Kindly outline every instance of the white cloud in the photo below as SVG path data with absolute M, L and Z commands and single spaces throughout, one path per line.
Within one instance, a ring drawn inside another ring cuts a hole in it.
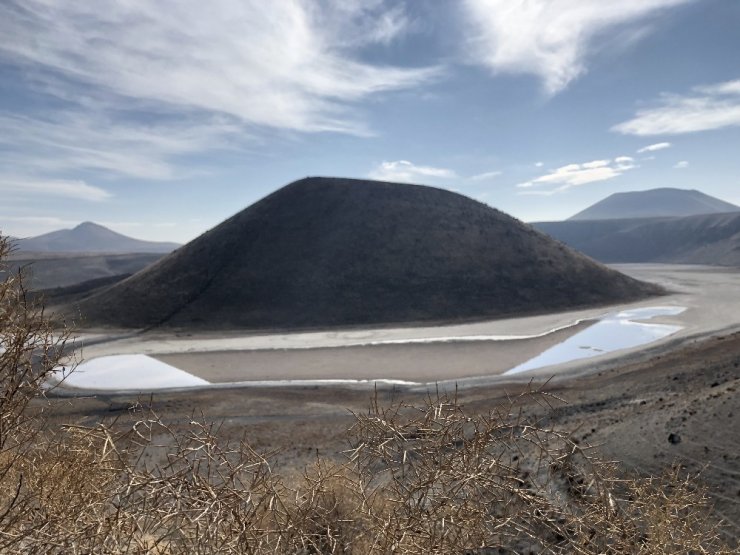
M 546 174 L 524 183 L 520 183 L 517 187 L 524 190 L 519 193 L 523 194 L 550 195 L 557 192 L 561 192 L 573 187 L 606 180 L 617 177 L 623 173 L 636 167 L 634 159 L 628 156 L 620 156 L 612 160 L 599 160 L 583 163 L 568 164 Z M 547 189 L 534 189 L 538 187 L 555 187 Z
M 625 171 L 636 167 L 634 158 L 627 156 L 619 156 L 614 159 L 614 164 L 618 170 Z
M 317 3 L 300 0 L 263 1 L 224 0 L 215 5 L 197 0 L 174 2 L 113 2 L 102 9 L 97 3 L 26 0 L 7 4 L 0 19 L 0 56 L 8 62 L 37 70 L 51 91 L 62 88 L 99 98 L 125 98 L 143 108 L 180 111 L 184 109 L 229 116 L 246 124 L 301 131 L 366 132 L 363 124 L 357 121 L 348 109 L 352 103 L 376 93 L 412 87 L 430 79 L 438 70 L 430 68 L 419 69 L 374 65 L 360 61 L 353 53 L 353 46 L 387 42 L 403 33 L 406 19 L 400 8 L 387 8 L 381 3 L 349 3 L 340 10 L 336 1 L 320 10 Z
M 377 43 L 387 45 L 397 38 L 404 35 L 413 27 L 413 23 L 406 13 L 403 5 L 387 6 L 383 4 L 383 0 L 329 0 L 322 12 L 322 22 L 336 28 L 341 28 L 343 44 L 353 46 Z
M 670 134 L 679 134 L 718 129 L 733 126 L 740 126 L 740 80 L 695 87 L 688 95 L 662 94 L 656 106 L 638 111 L 634 118 L 614 126 L 612 130 L 624 134 L 643 136 Z
M 470 179 L 474 181 L 482 181 L 492 179 L 498 177 L 503 173 L 500 171 L 490 171 L 479 174 L 471 176 Z
M 606 167 L 610 164 L 610 160 L 598 160 L 590 162 L 584 163 L 580 166 L 585 169 L 593 169 Z
M 685 161 L 680 161 L 673 166 L 676 169 L 684 169 L 688 167 L 689 167 L 689 162 L 684 160 Z
M 0 192 L 5 196 L 21 197 L 36 196 L 42 196 L 59 197 L 98 202 L 111 198 L 111 194 L 103 189 L 88 184 L 80 180 L 48 179 L 32 177 L 10 177 L 0 176 Z
M 409 161 L 403 160 L 397 161 L 383 162 L 368 174 L 370 178 L 382 181 L 401 182 L 408 182 L 415 183 L 424 181 L 426 179 L 447 179 L 456 177 L 455 172 L 448 169 L 416 165 Z
M 366 136 L 372 134 L 355 108 L 369 97 L 426 83 L 440 74 L 439 67 L 411 68 L 376 64 L 360 60 L 360 49 L 376 44 L 388 44 L 408 33 L 413 24 L 402 6 L 389 6 L 378 0 L 282 0 L 276 3 L 259 0 L 224 0 L 215 5 L 197 0 L 174 2 L 117 1 L 106 5 L 48 0 L 8 0 L 0 5 L 0 62 L 19 69 L 27 87 L 51 100 L 32 113 L 0 113 L 0 166 L 10 171 L 55 176 L 76 171 L 95 171 L 107 177 L 131 177 L 143 179 L 175 179 L 194 172 L 179 163 L 178 156 L 229 148 L 244 148 L 273 130 L 308 132 L 338 132 Z
M 540 168 L 538 167 L 543 167 L 544 165 L 544 163 L 540 161 L 539 161 L 534 164 L 534 166 Z
M 661 142 L 646 146 L 637 150 L 637 153 L 640 154 L 648 152 L 652 152 L 669 148 L 673 145 L 669 142 Z
M 617 3 L 592 0 L 465 0 L 464 4 L 472 30 L 471 46 L 473 59 L 497 73 L 532 74 L 542 78 L 547 93 L 554 94 L 566 88 L 568 84 L 586 71 L 588 57 L 594 48 L 596 40 L 608 33 L 644 25 L 651 18 L 655 18 L 663 11 L 694 0 L 621 0 Z
M 228 139 L 238 134 L 239 127 L 216 118 L 196 124 L 189 122 L 136 124 L 131 122 L 114 121 L 100 113 L 63 112 L 49 118 L 34 118 L 0 113 L 0 144 L 3 148 L 0 160 L 5 167 L 18 168 L 32 168 L 35 172 L 53 173 L 74 170 L 93 170 L 109 175 L 124 176 L 147 179 L 173 179 L 184 174 L 172 160 L 175 156 L 228 147 Z
M 712 95 L 740 95 L 740 79 L 737 80 L 729 81 L 716 84 L 696 87 L 695 90 L 701 93 Z

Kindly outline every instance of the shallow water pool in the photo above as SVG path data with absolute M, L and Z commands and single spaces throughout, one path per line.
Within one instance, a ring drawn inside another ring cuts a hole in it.
M 531 359 L 509 370 L 505 374 L 519 373 L 543 367 L 597 356 L 610 352 L 644 345 L 671 335 L 681 330 L 683 326 L 664 324 L 649 323 L 641 321 L 663 316 L 673 316 L 683 312 L 686 307 L 644 307 L 612 313 L 607 315 L 593 325 Z
M 153 390 L 167 388 L 193 387 L 209 385 L 209 382 L 182 370 L 142 354 L 104 356 L 80 363 L 71 373 L 62 368 L 56 370 L 53 382 L 62 382 L 66 386 L 84 389 L 103 390 Z

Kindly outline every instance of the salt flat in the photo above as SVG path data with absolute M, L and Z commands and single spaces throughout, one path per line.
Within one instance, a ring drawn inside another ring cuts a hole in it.
M 109 355 L 146 354 L 212 383 L 257 382 L 288 380 L 369 380 L 382 379 L 421 382 L 473 380 L 492 378 L 529 360 L 572 336 L 609 312 L 653 306 L 686 307 L 680 314 L 669 314 L 653 319 L 651 323 L 677 327 L 675 333 L 646 346 L 618 350 L 589 360 L 539 369 L 536 373 L 577 370 L 636 353 L 647 347 L 654 349 L 677 339 L 711 334 L 740 327 L 740 270 L 717 267 L 636 264 L 617 266 L 618 270 L 640 279 L 659 283 L 671 291 L 670 295 L 631 304 L 536 316 L 452 325 L 408 327 L 392 326 L 382 328 L 280 333 L 214 333 L 184 334 L 155 332 L 121 337 L 96 335 L 83 337 L 82 357 L 87 360 Z
M 202 386 L 207 386 L 208 382 L 179 369 L 145 355 L 136 354 L 134 355 L 117 355 L 101 357 L 83 362 L 71 372 L 63 367 L 57 369 L 51 381 L 54 384 L 83 389 L 108 390 L 116 391 L 125 390 L 151 390 L 169 388 L 182 388 Z
M 662 316 L 675 316 L 685 311 L 684 307 L 668 306 L 670 307 L 644 307 L 614 312 L 607 315 L 593 325 L 546 350 L 526 362 L 506 371 L 507 376 L 554 365 L 599 356 L 619 350 L 629 349 L 652 343 L 675 334 L 683 328 L 679 325 L 650 323 L 646 321 Z

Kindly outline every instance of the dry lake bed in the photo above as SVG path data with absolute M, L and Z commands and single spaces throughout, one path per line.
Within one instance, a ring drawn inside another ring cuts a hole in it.
M 527 381 L 534 375 L 566 376 L 596 368 L 610 362 L 677 345 L 687 338 L 705 336 L 740 328 L 740 270 L 719 267 L 635 264 L 615 266 L 621 271 L 639 279 L 660 283 L 670 294 L 636 303 L 545 315 L 442 326 L 394 327 L 273 334 L 226 332 L 193 333 L 153 332 L 142 334 L 91 334 L 80 337 L 79 366 L 63 383 L 67 388 L 91 390 L 139 391 L 186 388 L 325 384 L 364 387 L 382 384 L 413 388 L 426 388 L 430 384 L 446 384 L 464 387 L 499 381 Z

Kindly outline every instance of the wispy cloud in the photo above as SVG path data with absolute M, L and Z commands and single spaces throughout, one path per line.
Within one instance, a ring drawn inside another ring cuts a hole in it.
M 673 145 L 668 142 L 660 142 L 662 143 L 657 143 L 646 146 L 636 151 L 640 154 L 648 152 L 652 152 L 669 148 Z
M 699 92 L 710 95 L 740 95 L 740 79 L 709 85 L 699 86 L 694 89 Z
M 568 84 L 586 71 L 586 60 L 593 49 L 597 38 L 608 32 L 639 26 L 643 29 L 646 23 L 656 18 L 665 10 L 694 0 L 621 0 L 617 2 L 558 0 L 465 0 L 464 4 L 473 32 L 471 47 L 474 61 L 486 66 L 496 73 L 533 74 L 541 78 L 548 93 L 554 94 L 566 88 Z
M 186 0 L 174 3 L 114 2 L 102 9 L 96 3 L 50 2 L 42 0 L 8 1 L 0 13 L 0 55 L 8 62 L 44 72 L 37 77 L 45 79 L 51 92 L 57 87 L 76 88 L 99 98 L 122 97 L 149 109 L 198 111 L 230 116 L 245 124 L 310 132 L 314 131 L 365 132 L 364 125 L 353 116 L 350 105 L 370 95 L 414 86 L 431 78 L 438 71 L 433 68 L 407 68 L 375 65 L 363 62 L 352 54 L 359 35 L 363 42 L 387 42 L 403 33 L 406 22 L 403 11 L 377 3 L 348 3 L 342 9 L 320 10 L 314 3 L 298 0 L 267 2 L 260 0 L 225 0 L 216 6 L 196 0 Z M 43 37 L 43 47 L 39 47 L 38 37 Z
M 400 161 L 383 162 L 369 173 L 368 178 L 384 181 L 418 183 L 428 179 L 448 179 L 457 177 L 455 172 L 449 169 L 418 165 L 406 160 L 398 160 Z
M 66 227 L 73 227 L 80 222 L 76 220 L 69 220 L 53 216 L 15 216 L 3 214 L 0 218 L 3 222 L 10 222 L 24 224 L 32 224 L 47 227 L 51 227 L 55 229 Z
M 493 179 L 500 176 L 503 173 L 500 171 L 490 171 L 479 174 L 471 176 L 470 179 L 474 181 L 483 181 Z
M 689 162 L 684 160 L 685 161 L 680 161 L 676 163 L 673 167 L 676 169 L 684 169 L 688 167 L 689 167 Z
M 517 188 L 524 189 L 520 194 L 527 194 L 548 195 L 564 191 L 570 188 L 596 182 L 612 179 L 636 167 L 634 159 L 628 156 L 620 156 L 613 159 L 595 160 L 590 162 L 569 164 L 556 169 L 547 174 L 538 177 L 530 181 L 518 184 Z
M 412 25 L 402 6 L 389 6 L 381 1 L 357 2 L 290 0 L 267 2 L 260 0 L 224 0 L 216 6 L 196 0 L 176 2 L 112 2 L 103 9 L 97 3 L 53 2 L 46 0 L 9 0 L 0 4 L 0 63 L 19 69 L 25 85 L 45 99 L 33 110 L 0 113 L 0 165 L 11 171 L 58 177 L 80 171 L 96 171 L 107 177 L 131 177 L 145 179 L 175 179 L 185 174 L 177 157 L 225 148 L 243 148 L 258 136 L 275 131 L 348 133 L 361 136 L 372 134 L 357 108 L 370 97 L 427 83 L 441 73 L 438 67 L 410 68 L 361 61 L 360 50 L 375 44 L 387 44 L 407 34 Z
M 108 191 L 79 180 L 47 179 L 31 177 L 12 177 L 0 176 L 0 193 L 7 197 L 22 197 L 35 196 L 58 197 L 97 202 L 105 200 L 112 196 Z
M 126 121 L 114 121 L 101 113 L 63 112 L 49 117 L 35 117 L 0 114 L 0 160 L 5 168 L 27 168 L 48 174 L 78 170 L 93 170 L 108 176 L 123 176 L 147 179 L 172 179 L 185 174 L 182 169 L 178 170 L 172 159 L 180 155 L 227 147 L 229 139 L 239 133 L 239 127 L 216 118 L 208 122 L 202 121 L 196 124 L 186 121 L 171 123 L 138 123 Z
M 614 126 L 612 130 L 624 134 L 643 136 L 670 134 L 680 134 L 711 130 L 740 125 L 740 79 L 711 85 L 697 86 L 687 95 L 662 94 L 654 107 L 639 110 L 634 118 Z

